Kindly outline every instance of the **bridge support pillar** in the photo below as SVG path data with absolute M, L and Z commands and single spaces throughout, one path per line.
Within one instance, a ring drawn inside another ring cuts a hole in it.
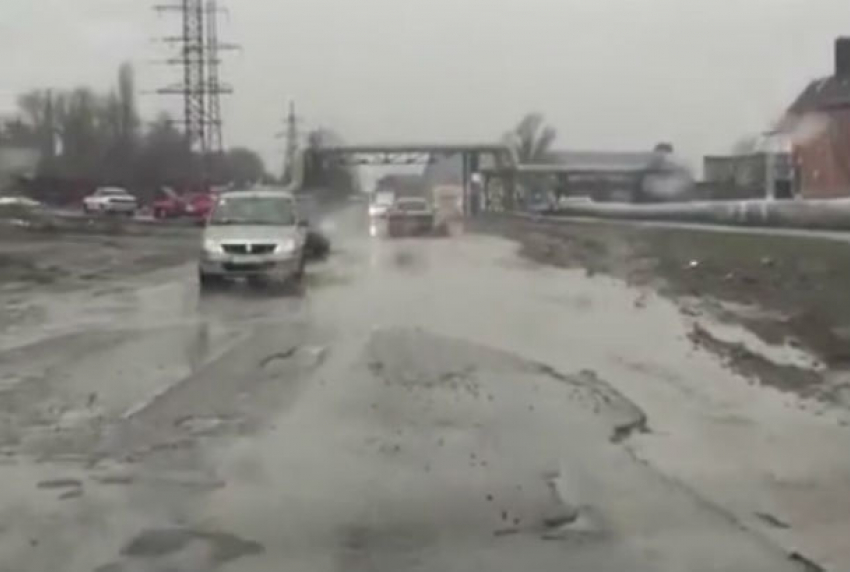
M 470 159 L 469 154 L 465 153 L 461 153 L 462 173 L 463 203 L 463 209 L 464 215 L 469 215 L 471 210 L 470 207 Z
M 475 195 L 481 193 L 481 189 L 472 189 L 472 175 L 478 172 L 480 167 L 480 155 L 476 152 L 465 152 L 461 153 L 462 171 L 463 201 L 464 214 L 468 216 L 476 213 L 480 199 Z

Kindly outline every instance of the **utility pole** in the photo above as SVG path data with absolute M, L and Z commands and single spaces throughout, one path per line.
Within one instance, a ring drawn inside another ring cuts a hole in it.
M 230 86 L 221 82 L 219 71 L 221 51 L 237 49 L 236 45 L 220 43 L 218 35 L 218 15 L 221 11 L 216 0 L 178 0 L 174 3 L 155 6 L 156 11 L 178 13 L 181 17 L 181 35 L 162 38 L 176 47 L 176 55 L 168 60 L 168 64 L 181 67 L 182 82 L 159 89 L 157 93 L 167 95 L 177 95 L 183 97 L 183 116 L 179 122 L 183 127 L 187 145 L 202 158 L 202 175 L 204 179 L 210 178 L 212 157 L 223 153 L 223 141 L 220 96 L 234 93 Z

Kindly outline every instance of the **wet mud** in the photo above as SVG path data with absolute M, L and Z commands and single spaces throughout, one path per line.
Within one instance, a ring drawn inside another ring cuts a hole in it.
M 850 369 L 850 299 L 845 295 L 850 287 L 850 270 L 845 262 L 850 253 L 850 243 L 829 239 L 644 227 L 590 222 L 543 227 L 531 223 L 493 220 L 478 224 L 478 231 L 505 235 L 518 241 L 520 255 L 536 262 L 561 267 L 582 269 L 590 276 L 600 273 L 620 278 L 635 287 L 656 290 L 680 304 L 684 313 L 694 317 L 705 316 L 745 327 L 764 342 L 777 347 L 792 346 L 811 353 L 833 373 Z M 828 387 L 828 377 L 816 367 L 787 367 L 737 344 L 717 340 L 707 331 L 696 326 L 690 336 L 692 342 L 721 357 L 732 369 L 762 383 L 802 395 L 844 404 Z
M 17 524 L 0 535 L 0 559 L 12 569 L 117 572 L 227 570 L 393 571 L 430 569 L 547 570 L 577 569 L 644 570 L 704 569 L 793 570 L 784 552 L 763 541 L 682 485 L 674 485 L 636 451 L 646 442 L 670 443 L 677 394 L 659 392 L 655 378 L 619 364 L 648 362 L 645 372 L 670 370 L 670 384 L 688 382 L 688 367 L 697 364 L 712 376 L 724 373 L 711 358 L 690 358 L 680 315 L 670 303 L 601 275 L 603 269 L 567 273 L 518 260 L 509 241 L 472 236 L 449 240 L 390 240 L 336 236 L 334 257 L 309 269 L 305 297 L 256 296 L 241 287 L 200 297 L 191 263 L 125 281 L 102 281 L 95 289 L 27 299 L 39 311 L 33 322 L 4 333 L 0 385 L 16 406 L 2 410 L 9 437 L 5 442 L 0 520 Z M 772 514 L 796 527 L 801 518 L 783 510 L 746 507 L 747 514 L 764 526 L 782 532 L 754 513 Z M 691 464 L 702 460 L 692 452 L 674 456 Z M 661 347 L 666 363 L 650 362 Z M 682 417 L 702 421 L 688 409 Z

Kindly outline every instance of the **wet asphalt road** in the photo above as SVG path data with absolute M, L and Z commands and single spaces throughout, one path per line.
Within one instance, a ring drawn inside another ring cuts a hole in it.
M 0 570 L 110 572 L 237 570 L 241 571 L 560 570 L 802 570 L 776 542 L 703 493 L 657 468 L 632 445 L 650 437 L 655 425 L 650 409 L 669 402 L 638 389 L 647 360 L 698 378 L 723 371 L 707 356 L 691 356 L 678 312 L 612 280 L 536 266 L 517 257 L 510 242 L 482 236 L 393 240 L 369 239 L 358 215 L 349 213 L 335 220 L 335 256 L 310 270 L 304 292 L 286 296 L 236 287 L 199 297 L 191 264 L 60 296 L 31 294 L 30 318 L 0 332 L 0 412 Z M 688 458 L 691 467 L 700 466 L 700 451 Z

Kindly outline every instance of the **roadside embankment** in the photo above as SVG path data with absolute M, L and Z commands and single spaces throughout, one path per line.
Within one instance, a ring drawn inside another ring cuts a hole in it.
M 34 288 L 55 290 L 90 286 L 108 278 L 120 278 L 186 262 L 197 255 L 199 241 L 197 228 L 145 225 L 131 221 L 78 219 L 62 219 L 38 220 L 24 225 L 19 221 L 0 220 L 0 292 L 24 292 Z
M 653 290 L 676 301 L 685 316 L 710 316 L 718 321 L 746 327 L 762 344 L 780 351 L 805 352 L 813 357 L 812 364 L 777 363 L 744 343 L 721 339 L 695 321 L 690 338 L 694 344 L 719 355 L 732 369 L 761 382 L 811 398 L 850 406 L 850 267 L 850 242 L 817 237 L 785 236 L 761 232 L 724 231 L 645 225 L 628 225 L 612 221 L 552 222 L 505 215 L 487 215 L 476 220 L 472 226 L 475 230 L 507 236 L 517 241 L 523 256 L 541 263 L 610 275 L 624 280 L 639 289 Z

